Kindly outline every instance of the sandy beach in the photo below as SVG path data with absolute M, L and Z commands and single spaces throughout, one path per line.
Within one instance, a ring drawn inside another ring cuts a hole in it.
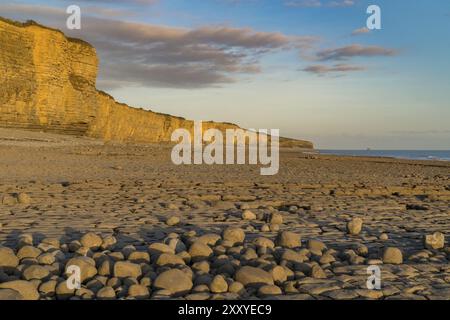
M 0 273 L 0 287 L 19 279 L 32 283 L 40 299 L 126 298 L 133 297 L 132 284 L 138 292 L 134 297 L 159 299 L 180 296 L 189 299 L 235 299 L 258 298 L 293 299 L 450 299 L 450 273 L 448 237 L 443 249 L 424 243 L 424 237 L 438 232 L 448 236 L 450 229 L 450 163 L 445 162 L 343 157 L 304 154 L 294 149 L 281 150 L 279 175 L 261 176 L 257 165 L 174 166 L 170 161 L 170 145 L 105 143 L 99 140 L 28 131 L 0 129 L 0 198 L 0 245 L 12 248 L 18 264 Z M 64 290 L 64 267 L 70 258 L 84 256 L 96 269 L 83 283 L 83 288 L 76 291 Z M 172 290 L 159 280 L 161 274 L 174 268 L 190 278 L 186 287 Z M 367 290 L 367 265 L 380 265 L 382 290 Z M 138 274 L 128 273 L 121 277 L 115 265 L 125 261 L 139 270 Z M 262 270 L 258 286 L 253 285 L 252 270 L 244 270 L 244 266 Z M 44 276 L 29 276 L 25 271 L 32 266 L 40 266 Z M 362 219 L 362 229 L 358 230 L 358 218 Z

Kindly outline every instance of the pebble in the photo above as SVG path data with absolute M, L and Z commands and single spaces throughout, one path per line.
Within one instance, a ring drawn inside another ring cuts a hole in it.
M 210 258 L 213 254 L 213 252 L 211 248 L 207 245 L 200 242 L 194 242 L 190 247 L 188 252 L 193 262 L 197 262 L 202 260 L 206 260 Z
M 259 286 L 265 284 L 273 285 L 274 281 L 272 275 L 262 269 L 257 268 L 249 266 L 244 266 L 237 271 L 235 275 L 235 280 L 241 283 L 245 286 Z
M 256 214 L 249 210 L 244 210 L 241 216 L 243 220 L 256 220 L 257 218 Z
M 245 238 L 245 232 L 243 229 L 236 227 L 229 227 L 224 230 L 222 235 L 223 239 L 230 242 L 234 244 L 244 242 Z
M 145 286 L 137 284 L 133 284 L 135 285 L 131 285 L 128 290 L 128 296 L 132 298 L 139 299 L 147 299 L 150 297 L 150 293 L 149 289 Z
M 96 234 L 92 232 L 90 232 L 85 234 L 81 237 L 80 242 L 82 246 L 90 249 L 94 249 L 94 250 L 98 248 L 102 245 L 103 241 L 103 239 L 99 236 Z
M 282 291 L 278 286 L 274 285 L 262 285 L 258 290 L 258 296 L 262 297 L 266 297 L 280 295 L 282 294 Z
M 24 270 L 22 275 L 25 281 L 26 280 L 35 280 L 33 279 L 41 280 L 48 277 L 50 273 L 48 269 L 42 266 L 38 265 L 31 265 Z
M 386 264 L 402 264 L 403 262 L 403 255 L 401 250 L 397 248 L 393 247 L 389 247 L 385 249 L 383 255 L 383 263 Z
M 97 274 L 97 270 L 95 267 L 95 262 L 92 258 L 81 256 L 80 257 L 76 257 L 71 259 L 67 261 L 65 268 L 66 273 L 68 273 L 70 265 L 71 266 L 76 266 L 80 268 L 80 279 L 82 283 L 92 278 Z
M 98 291 L 96 295 L 98 299 L 103 300 L 112 300 L 116 298 L 116 294 L 115 289 L 109 286 L 105 286 Z
M 301 236 L 298 234 L 293 232 L 287 231 L 283 231 L 278 234 L 276 241 L 276 245 L 287 248 L 296 248 L 301 246 Z
M 31 198 L 28 194 L 24 193 L 19 193 L 17 197 L 17 199 L 18 203 L 22 204 L 27 205 L 31 204 Z
M 280 213 L 276 212 L 273 212 L 268 215 L 267 223 L 268 222 L 270 224 L 280 225 L 283 224 L 283 217 Z
M 114 264 L 113 269 L 113 273 L 115 277 L 120 278 L 125 278 L 129 277 L 134 278 L 139 278 L 142 274 L 140 265 L 134 263 L 122 261 L 119 261 Z
M 170 217 L 166 220 L 166 224 L 169 226 L 174 226 L 180 223 L 180 218 L 176 216 L 172 216 Z
M 0 301 L 7 301 L 18 300 L 22 300 L 24 299 L 22 295 L 18 291 L 11 289 L 0 289 Z
M 363 221 L 361 218 L 353 218 L 352 220 L 347 223 L 347 232 L 351 235 L 359 235 L 362 229 Z
M 17 256 L 20 260 L 28 258 L 37 258 L 42 252 L 41 250 L 37 248 L 30 245 L 25 245 L 17 252 Z
M 213 279 L 210 285 L 210 291 L 213 293 L 223 293 L 228 291 L 228 284 L 223 276 L 219 275 L 216 275 Z
M 389 238 L 388 234 L 384 233 L 382 233 L 379 237 L 379 239 L 383 241 L 387 241 Z
M 426 235 L 424 238 L 424 244 L 425 248 L 429 249 L 433 249 L 436 250 L 444 248 L 445 244 L 445 237 L 443 233 L 439 232 L 436 232 L 430 235 Z
M 156 263 L 157 266 L 165 266 L 174 267 L 178 265 L 185 265 L 185 262 L 181 257 L 174 254 L 166 253 L 164 253 L 160 255 L 157 260 Z
M 188 293 L 192 289 L 193 285 L 192 280 L 186 273 L 178 269 L 172 269 L 165 271 L 158 275 L 153 284 L 155 289 L 159 289 L 166 290 L 172 294 L 170 295 L 179 296 Z
M 25 300 L 38 300 L 39 298 L 40 297 L 35 285 L 31 282 L 23 280 L 13 280 L 15 281 L 11 281 L 0 283 L 0 289 L 11 289 L 18 292 L 23 298 Z
M 19 265 L 19 258 L 17 257 L 12 249 L 5 247 L 0 247 L 0 268 L 4 268 L 5 270 L 14 269 Z

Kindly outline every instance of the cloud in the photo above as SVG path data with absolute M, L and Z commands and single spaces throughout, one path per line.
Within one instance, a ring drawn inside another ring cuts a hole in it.
M 65 29 L 66 14 L 64 10 L 52 7 L 25 5 L 0 5 L 0 12 L 23 18 L 33 18 L 44 24 L 58 28 L 73 37 L 81 38 L 93 44 L 100 56 L 99 82 L 111 88 L 125 85 L 144 86 L 157 86 L 181 88 L 198 88 L 216 86 L 237 81 L 241 75 L 247 75 L 261 72 L 260 61 L 262 56 L 282 50 L 304 48 L 310 47 L 316 39 L 312 37 L 292 37 L 276 32 L 263 32 L 248 28 L 234 28 L 226 26 L 206 26 L 195 28 L 182 28 L 123 21 L 107 17 L 84 14 L 82 22 L 82 29 L 78 31 L 70 31 Z
M 130 4 L 147 5 L 151 5 L 156 3 L 160 1 L 158 0 L 121 0 L 120 3 L 121 4 Z M 99 3 L 112 4 L 110 3 L 118 4 L 119 1 L 115 0 L 77 0 L 80 2 Z M 70 2 L 74 2 L 71 0 L 61 0 L 59 1 Z
M 289 1 L 285 1 L 285 5 L 289 7 L 306 8 L 332 7 L 350 7 L 356 4 L 354 0 L 337 0 L 333 1 L 313 0 L 291 0 Z
M 370 33 L 370 30 L 366 27 L 361 27 L 363 28 L 354 29 L 356 30 L 352 31 L 351 35 L 354 36 Z
M 392 49 L 380 47 L 381 46 L 364 46 L 357 44 L 346 46 L 338 48 L 321 50 L 322 51 L 317 52 L 317 57 L 320 61 L 339 60 L 343 60 L 354 57 L 363 57 L 386 56 L 393 56 L 397 54 L 397 51 Z
M 303 69 L 303 71 L 319 75 L 324 75 L 332 73 L 337 74 L 335 73 L 340 73 L 353 72 L 366 70 L 366 68 L 361 66 L 352 65 L 346 64 L 336 64 L 336 65 L 329 67 L 331 66 L 321 65 L 312 65 L 307 67 Z

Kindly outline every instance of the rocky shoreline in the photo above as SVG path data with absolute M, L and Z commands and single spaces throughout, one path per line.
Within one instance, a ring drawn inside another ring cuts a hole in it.
M 272 177 L 261 177 L 257 166 L 175 166 L 170 161 L 170 147 L 159 145 L 134 145 L 110 144 L 84 138 L 11 131 L 0 143 L 2 158 L 0 168 L 0 299 L 185 299 L 189 300 L 222 299 L 287 299 L 296 300 L 319 299 L 415 299 L 419 300 L 450 299 L 450 251 L 448 236 L 450 229 L 450 164 L 428 161 L 406 161 L 390 159 L 362 159 L 304 154 L 296 151 L 280 152 L 280 173 Z M 80 267 L 83 285 L 77 290 L 68 288 L 66 269 L 74 265 Z M 381 290 L 367 290 L 368 269 L 370 265 L 379 267 L 381 272 Z

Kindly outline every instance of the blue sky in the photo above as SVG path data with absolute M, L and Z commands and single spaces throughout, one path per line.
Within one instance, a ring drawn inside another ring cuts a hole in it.
M 424 1 L 304 0 L 158 0 L 92 0 L 76 1 L 54 0 L 22 0 L 0 4 L 0 15 L 21 20 L 31 19 L 59 28 L 64 32 L 90 41 L 97 49 L 101 60 L 98 87 L 110 93 L 118 100 L 132 105 L 200 120 L 230 121 L 248 128 L 280 128 L 281 135 L 312 140 L 318 148 L 429 149 L 450 149 L 450 13 L 450 2 L 443 0 Z M 382 15 L 382 29 L 368 32 L 353 32 L 364 27 L 367 19 L 366 9 L 371 3 L 380 6 Z M 80 5 L 82 12 L 82 29 L 76 32 L 65 29 L 65 8 L 71 4 Z

